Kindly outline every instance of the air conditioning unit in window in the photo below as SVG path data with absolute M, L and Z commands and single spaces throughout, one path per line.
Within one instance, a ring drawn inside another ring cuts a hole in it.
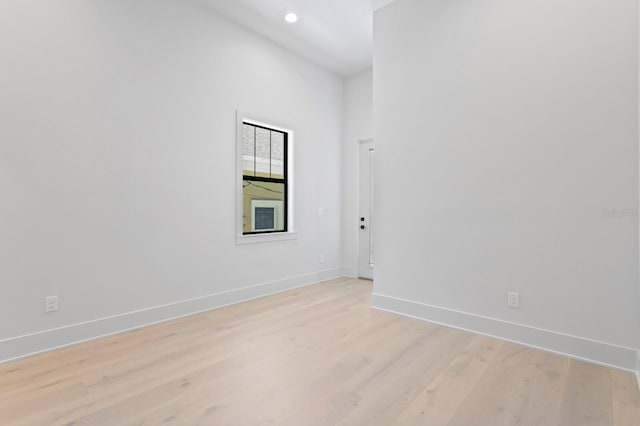
M 284 226 L 283 219 L 283 201 L 275 200 L 251 200 L 251 209 L 252 215 L 251 219 L 252 227 L 252 232 L 264 232 L 282 230 Z

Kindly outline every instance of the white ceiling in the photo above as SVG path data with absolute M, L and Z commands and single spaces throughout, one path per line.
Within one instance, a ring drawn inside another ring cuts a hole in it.
M 379 0 L 359 0 L 202 0 L 217 12 L 286 48 L 326 68 L 343 76 L 351 75 L 369 68 L 372 63 L 372 15 L 374 6 L 379 7 Z M 287 12 L 297 13 L 299 20 L 294 24 L 288 24 L 283 18 Z

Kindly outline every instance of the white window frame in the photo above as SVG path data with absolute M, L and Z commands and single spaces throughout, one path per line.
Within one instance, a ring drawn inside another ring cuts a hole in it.
M 236 116 L 236 244 L 249 244 L 280 241 L 296 239 L 297 237 L 294 226 L 294 132 L 287 128 L 277 125 L 272 124 L 274 121 L 266 120 L 257 120 L 255 115 L 251 115 L 238 110 Z M 283 232 L 259 234 L 243 234 L 243 123 L 254 124 L 287 133 L 287 193 L 288 198 L 287 203 L 287 232 Z

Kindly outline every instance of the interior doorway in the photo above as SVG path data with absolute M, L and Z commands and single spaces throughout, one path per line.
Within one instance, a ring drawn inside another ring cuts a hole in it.
M 358 159 L 359 164 L 358 171 L 358 277 L 372 280 L 374 276 L 374 215 L 373 208 L 374 194 L 373 190 L 374 180 L 374 149 L 373 140 L 365 140 L 359 142 Z

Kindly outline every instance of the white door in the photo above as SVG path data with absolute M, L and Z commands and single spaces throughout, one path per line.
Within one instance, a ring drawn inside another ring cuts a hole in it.
M 359 212 L 358 218 L 359 236 L 358 276 L 362 278 L 373 279 L 374 255 L 374 242 L 373 233 L 374 227 L 373 208 L 374 154 L 373 141 L 369 140 L 360 142 L 359 147 L 359 176 L 358 193 L 359 204 L 358 208 Z

